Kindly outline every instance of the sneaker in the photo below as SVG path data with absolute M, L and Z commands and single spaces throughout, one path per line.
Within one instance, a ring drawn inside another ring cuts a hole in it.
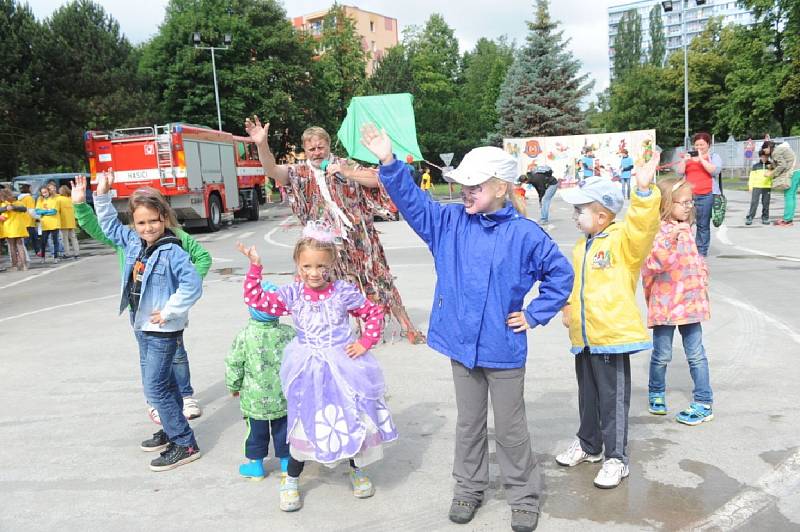
M 287 512 L 291 512 L 299 510 L 302 508 L 302 502 L 299 490 L 299 478 L 295 477 L 290 477 L 284 474 L 281 479 L 280 488 L 280 510 Z
M 712 407 L 709 405 L 705 405 L 700 403 L 692 402 L 688 408 L 680 412 L 676 417 L 677 422 L 692 426 L 700 424 L 704 422 L 713 420 L 714 416 Z
M 770 225 L 770 220 L 768 219 L 762 219 L 762 222 L 760 222 L 764 225 Z
M 239 465 L 239 474 L 244 477 L 254 480 L 259 481 L 264 479 L 266 475 L 264 469 L 263 460 L 260 459 L 256 460 L 249 460 L 249 463 Z
M 153 407 L 148 405 L 148 417 L 156 424 L 161 426 L 161 422 L 160 417 L 157 410 Z
M 629 467 L 620 460 L 615 458 L 604 460 L 603 466 L 594 479 L 594 485 L 599 488 L 604 489 L 609 489 L 617 487 L 621 482 L 625 478 L 629 475 Z
M 357 498 L 368 498 L 374 495 L 375 489 L 367 475 L 359 468 L 355 468 L 350 470 L 350 479 L 353 490 L 353 495 Z
M 540 515 L 536 512 L 518 509 L 512 509 L 511 522 L 511 529 L 515 532 L 532 532 L 537 528 L 539 516 Z
M 579 440 L 575 439 L 566 451 L 556 456 L 555 460 L 560 465 L 568 467 L 572 467 L 584 462 L 597 463 L 603 459 L 602 453 L 594 455 L 585 452 L 582 448 Z
M 53 262 L 55 264 L 56 264 L 60 263 L 60 259 L 58 257 L 54 257 Z
M 745 225 L 749 226 L 752 225 L 753 221 L 753 218 L 749 217 L 746 217 L 745 224 Z
M 173 444 L 157 458 L 150 463 L 150 469 L 153 471 L 167 471 L 189 463 L 200 458 L 201 454 L 199 448 L 195 445 L 186 447 L 178 444 Z
M 192 397 L 183 397 L 183 413 L 186 419 L 189 420 L 196 419 L 202 415 L 202 410 L 197 400 Z
M 153 434 L 152 438 L 142 441 L 139 448 L 146 452 L 153 452 L 165 450 L 170 442 L 164 430 L 160 430 Z
M 649 393 L 649 407 L 648 409 L 649 413 L 656 415 L 664 415 L 667 413 L 667 409 L 665 401 L 665 393 Z
M 478 503 L 471 502 L 454 499 L 451 504 L 450 510 L 448 516 L 451 521 L 458 524 L 465 524 L 470 522 L 473 518 L 480 504 Z

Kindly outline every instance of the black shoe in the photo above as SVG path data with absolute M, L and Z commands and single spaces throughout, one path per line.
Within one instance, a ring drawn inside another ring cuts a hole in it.
M 762 224 L 765 225 L 770 225 L 770 220 L 768 219 L 762 219 Z
M 458 524 L 465 524 L 470 522 L 473 518 L 480 503 L 477 503 L 464 501 L 453 499 L 448 516 L 451 521 Z
M 745 223 L 745 225 L 752 225 L 753 221 L 753 219 L 749 217 L 747 217 Z
M 532 532 L 537 528 L 538 522 L 539 514 L 535 512 L 525 510 L 513 509 L 511 519 L 511 527 L 514 532 Z
M 153 471 L 167 471 L 188 463 L 200 458 L 201 454 L 199 449 L 196 445 L 185 447 L 177 444 L 173 444 L 159 457 L 150 462 L 150 469 Z
M 164 430 L 159 430 L 158 432 L 154 433 L 152 438 L 141 442 L 140 447 L 144 452 L 154 452 L 161 451 L 167 448 L 167 447 L 170 442 Z

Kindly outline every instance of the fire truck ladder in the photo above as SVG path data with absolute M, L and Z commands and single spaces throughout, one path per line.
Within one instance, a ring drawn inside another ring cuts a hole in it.
M 167 187 L 172 187 L 176 186 L 176 176 L 173 157 L 172 139 L 168 124 L 164 126 L 155 126 L 156 133 L 155 138 L 157 163 L 160 176 L 161 185 Z

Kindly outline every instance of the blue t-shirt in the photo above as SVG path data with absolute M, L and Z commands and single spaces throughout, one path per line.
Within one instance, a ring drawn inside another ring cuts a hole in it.
M 623 179 L 630 179 L 632 174 L 632 168 L 634 165 L 634 161 L 630 156 L 626 156 L 621 159 L 620 164 L 620 177 Z M 631 169 L 625 170 L 626 167 L 631 167 Z
M 582 158 L 583 177 L 590 177 L 594 175 L 594 164 L 595 158 L 586 156 Z

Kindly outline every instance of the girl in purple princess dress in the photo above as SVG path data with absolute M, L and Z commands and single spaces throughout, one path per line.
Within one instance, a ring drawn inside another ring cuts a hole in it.
M 291 315 L 298 335 L 285 349 L 280 374 L 282 386 L 288 405 L 287 440 L 291 447 L 287 475 L 281 480 L 280 509 L 286 511 L 296 511 L 302 507 L 298 483 L 305 461 L 312 460 L 332 467 L 341 460 L 349 459 L 354 497 L 365 498 L 374 495 L 374 487 L 361 468 L 382 458 L 382 444 L 397 439 L 397 431 L 384 400 L 384 378 L 378 362 L 369 351 L 380 340 L 384 314 L 382 308 L 372 303 L 350 282 L 330 279 L 336 258 L 335 237 L 327 224 L 312 221 L 308 223 L 295 247 L 293 256 L 299 279 L 275 292 L 264 292 L 261 287 L 261 260 L 254 246 L 247 248 L 239 242 L 238 248 L 250 261 L 251 265 L 244 282 L 244 301 L 249 306 L 276 316 Z M 365 321 L 362 337 L 356 339 L 351 330 L 349 316 L 354 316 Z

